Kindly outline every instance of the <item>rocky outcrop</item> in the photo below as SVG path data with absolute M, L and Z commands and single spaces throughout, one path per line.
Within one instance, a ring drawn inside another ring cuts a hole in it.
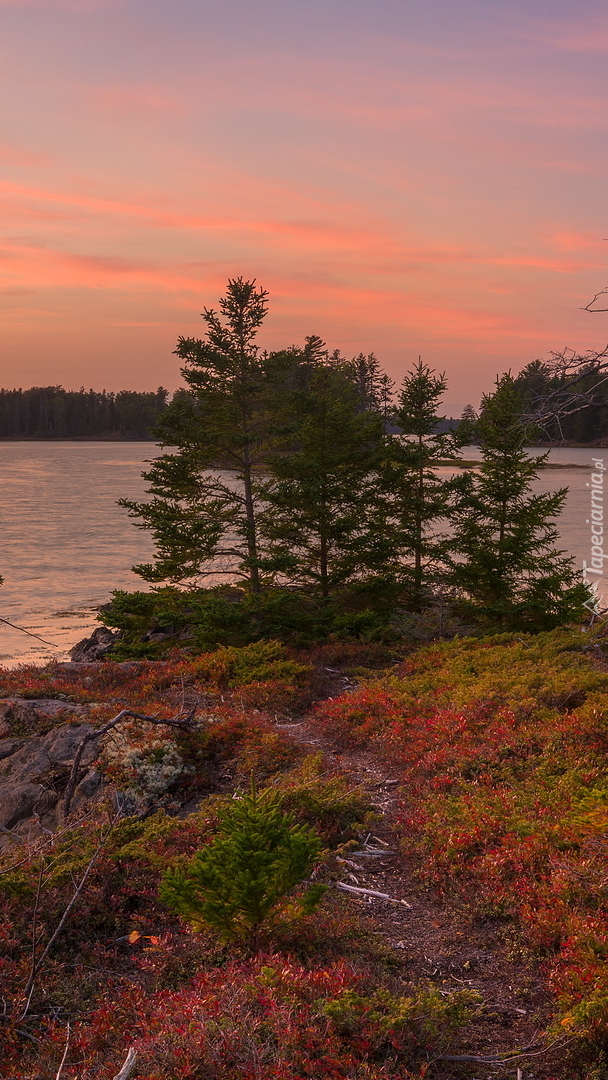
M 48 728 L 48 719 L 52 721 L 59 716 L 65 717 L 66 713 L 71 714 L 75 717 L 83 716 L 84 711 L 83 707 L 58 698 L 49 699 L 43 698 L 31 699 L 13 697 L 0 699 L 0 740 L 12 730 L 40 730 L 42 724 Z
M 6 850 L 17 840 L 35 837 L 46 831 L 54 831 L 58 826 L 59 803 L 66 786 L 76 752 L 84 736 L 95 730 L 92 725 L 86 723 L 62 724 L 42 736 L 18 737 L 0 739 L 0 848 Z M 97 747 L 94 741 L 86 747 L 82 763 L 86 771 L 75 792 L 73 808 L 81 808 L 100 791 L 102 776 L 92 766 L 97 753 Z M 31 707 L 41 704 L 36 701 L 25 703 Z M 63 709 L 67 703 L 57 702 Z
M 80 640 L 70 651 L 71 662 L 93 662 L 102 659 L 112 648 L 116 640 L 118 635 L 114 633 L 105 626 L 100 626 L 94 630 L 90 637 Z

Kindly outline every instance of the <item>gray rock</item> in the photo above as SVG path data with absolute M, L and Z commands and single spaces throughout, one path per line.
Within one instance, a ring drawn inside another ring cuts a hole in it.
M 0 848 L 6 848 L 14 839 L 38 835 L 45 830 L 54 831 L 58 825 L 58 805 L 66 785 L 76 752 L 84 736 L 95 730 L 91 724 L 65 724 L 55 728 L 45 735 L 19 739 L 0 740 L 0 835 Z M 82 804 L 99 790 L 102 778 L 91 766 L 97 754 L 97 746 L 95 741 L 86 747 L 82 761 L 83 767 L 90 769 L 78 786 L 75 801 Z M 6 835 L 10 830 L 12 840 Z
M 35 729 L 40 720 L 49 719 L 54 719 L 62 714 L 67 713 L 82 717 L 85 711 L 82 706 L 62 700 L 44 698 L 28 699 L 13 697 L 0 699 L 0 737 L 4 734 L 9 732 L 11 722 L 26 726 Z
M 24 745 L 27 740 L 25 738 L 13 737 L 9 737 L 0 739 L 0 760 L 13 754 Z
M 15 827 L 29 820 L 39 828 L 38 821 L 32 820 L 38 818 L 43 825 L 50 809 L 54 811 L 59 796 L 54 792 L 37 784 L 16 781 L 2 786 L 0 793 L 0 825 L 3 830 L 15 831 Z
M 103 625 L 94 630 L 90 637 L 83 639 L 74 646 L 70 651 L 71 662 L 93 662 L 97 661 L 107 654 L 111 649 L 117 637 L 117 635 Z

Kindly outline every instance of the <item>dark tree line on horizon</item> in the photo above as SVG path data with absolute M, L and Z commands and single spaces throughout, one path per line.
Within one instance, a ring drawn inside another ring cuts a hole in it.
M 69 391 L 58 385 L 14 390 L 0 389 L 0 439 L 129 439 L 152 440 L 152 431 L 168 404 L 169 391 L 161 387 L 152 392 L 123 391 L 115 392 L 89 390 Z
M 143 392 L 124 390 L 113 392 L 81 388 L 77 391 L 66 390 L 60 385 L 0 390 L 0 439 L 72 439 L 155 440 L 154 431 L 172 398 L 179 399 L 187 390 L 179 389 L 172 395 L 163 387 Z M 608 439 L 608 347 L 582 355 L 566 350 L 552 354 L 549 360 L 533 360 L 513 377 L 527 418 L 536 431 L 535 441 L 539 443 L 593 443 Z M 375 409 L 383 415 L 389 433 L 397 433 L 391 394 L 394 386 L 373 353 L 368 356 L 361 354 L 350 361 L 364 399 L 371 392 L 375 399 Z M 468 404 L 460 418 L 441 418 L 437 430 L 443 432 L 456 429 L 463 419 L 473 423 L 478 413 Z M 332 355 L 335 363 L 344 359 L 336 349 Z M 475 441 L 474 429 L 470 428 L 471 441 Z

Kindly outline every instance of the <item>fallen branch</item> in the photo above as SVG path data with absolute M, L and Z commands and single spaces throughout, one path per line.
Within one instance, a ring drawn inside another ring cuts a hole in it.
M 184 716 L 168 719 L 161 719 L 127 709 L 123 710 L 103 726 L 84 736 L 80 743 L 76 752 L 64 796 L 62 815 L 64 823 L 68 818 L 72 801 L 79 777 L 80 766 L 85 749 L 92 742 L 98 740 L 124 720 L 128 718 L 141 720 L 156 725 L 184 728 L 191 724 L 196 710 L 196 706 Z
M 134 1069 L 137 1059 L 137 1052 L 132 1048 L 130 1048 L 124 1063 L 118 1074 L 116 1074 L 113 1080 L 126 1080 Z
M 376 857 L 376 858 L 380 857 L 384 858 L 394 853 L 389 849 L 375 849 L 370 847 L 364 849 L 351 852 L 350 854 L 359 857 L 367 857 L 371 858 Z
M 336 882 L 336 887 L 349 892 L 368 896 L 390 902 L 400 904 L 410 909 L 412 906 L 407 901 L 390 897 L 389 895 L 378 891 L 350 885 L 343 882 Z
M 336 861 L 337 863 L 346 865 L 352 868 L 361 872 L 365 869 L 358 864 L 351 860 L 342 857 L 336 856 Z
M 499 1064 L 506 1065 L 520 1057 L 528 1056 L 532 1057 L 539 1056 L 559 1047 L 561 1049 L 570 1043 L 572 1039 L 560 1039 L 548 1044 L 537 1042 L 502 1054 L 487 1056 L 463 1055 L 441 1055 L 432 1059 L 432 1063 L 439 1061 L 462 1062 L 470 1062 L 480 1064 Z
M 523 1056 L 530 1052 L 533 1047 L 516 1051 L 503 1055 L 486 1056 L 464 1055 L 442 1055 L 433 1059 L 433 1061 L 466 1062 L 482 1064 L 507 1064 L 518 1057 Z
M 57 1072 L 54 1080 L 60 1080 L 62 1071 L 67 1058 L 69 1048 L 70 1040 L 70 1022 L 67 1023 L 66 1042 L 62 1058 Z

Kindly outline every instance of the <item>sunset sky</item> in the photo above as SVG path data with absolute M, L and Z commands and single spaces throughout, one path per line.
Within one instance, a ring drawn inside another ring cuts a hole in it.
M 449 377 L 448 411 L 456 412 L 490 388 L 496 374 L 556 350 L 602 348 L 608 340 L 608 316 L 580 310 L 608 279 L 608 7 L 598 0 L 346 0 L 0 0 L 0 197 L 2 208 L 0 251 L 1 385 L 148 389 L 179 386 L 176 337 L 202 334 L 201 309 L 216 304 L 229 276 L 255 277 L 270 292 L 271 305 L 259 344 L 274 349 L 316 333 L 348 355 L 372 349 L 397 380 L 418 356 Z

